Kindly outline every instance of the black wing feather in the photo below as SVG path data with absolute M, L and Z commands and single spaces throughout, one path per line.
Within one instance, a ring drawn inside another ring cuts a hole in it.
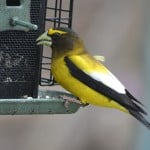
M 143 123 L 148 127 L 150 128 L 150 124 L 146 121 L 140 113 L 147 114 L 140 106 L 135 103 L 134 102 L 134 101 L 142 105 L 141 102 L 140 102 L 136 99 L 126 90 L 126 95 L 124 94 L 120 94 L 114 90 L 109 87 L 105 85 L 101 82 L 96 80 L 89 76 L 79 68 L 66 56 L 64 59 L 65 62 L 72 76 L 79 80 L 79 81 L 83 83 L 89 87 L 102 94 L 106 96 L 115 101 L 124 107 L 135 117 Z

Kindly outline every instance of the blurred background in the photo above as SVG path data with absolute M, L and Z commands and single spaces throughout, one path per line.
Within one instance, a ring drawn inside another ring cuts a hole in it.
M 129 91 L 143 103 L 145 104 L 146 109 L 150 117 L 150 109 L 149 88 L 150 84 L 149 73 L 149 60 L 150 18 L 150 12 L 149 8 L 150 4 L 149 0 L 96 0 L 75 0 L 74 3 L 73 29 L 80 34 L 85 43 L 87 50 L 94 55 L 104 55 L 106 59 L 105 65 L 122 81 Z M 22 116 L 0 116 L 0 148 L 3 150 L 39 150 L 43 149 L 58 150 L 149 150 L 150 146 L 150 131 L 147 129 L 131 116 L 117 110 L 92 106 L 89 106 L 82 108 L 75 114 L 69 115 L 44 115 Z M 65 90 L 60 87 L 47 87 L 54 89 Z

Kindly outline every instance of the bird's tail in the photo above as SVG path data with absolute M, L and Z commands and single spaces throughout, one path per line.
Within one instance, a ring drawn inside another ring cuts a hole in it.
M 129 104 L 126 108 L 129 108 L 127 109 L 129 113 L 133 116 L 143 124 L 149 129 L 150 129 L 150 122 L 147 121 L 144 117 L 144 115 L 147 115 L 146 111 L 142 108 L 143 106 L 143 104 L 132 95 L 131 94 L 130 92 L 126 90 L 126 95 L 128 96 L 129 100 L 131 100 Z
M 144 117 L 141 113 L 134 110 L 129 110 L 130 114 L 133 116 L 142 123 L 149 129 L 150 129 L 150 124 Z

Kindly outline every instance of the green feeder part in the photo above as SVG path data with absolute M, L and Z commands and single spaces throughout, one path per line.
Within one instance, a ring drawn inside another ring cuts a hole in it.
M 31 30 L 37 30 L 37 25 L 31 23 L 30 14 L 30 12 L 31 0 L 0 0 L 0 20 L 1 18 L 0 25 L 0 31 L 11 30 L 24 30 L 22 31 Z
M 0 115 L 14 115 L 37 114 L 70 114 L 74 113 L 78 110 L 80 106 L 79 104 L 70 102 L 68 105 L 68 107 L 65 107 L 65 100 L 60 97 L 62 96 L 73 97 L 72 95 L 67 93 L 55 91 L 50 91 L 46 90 L 48 91 L 39 91 L 39 95 L 38 98 L 34 98 L 30 97 L 15 99 L 0 99 Z
M 20 20 L 18 17 L 13 17 L 12 19 L 11 17 L 10 23 L 11 25 L 16 26 L 18 25 L 26 28 L 32 30 L 37 30 L 38 28 L 38 26 L 31 23 Z

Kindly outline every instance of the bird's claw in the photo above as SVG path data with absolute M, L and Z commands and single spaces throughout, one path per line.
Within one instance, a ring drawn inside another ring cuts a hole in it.
M 64 95 L 62 95 L 59 97 L 65 100 L 64 105 L 65 108 L 68 108 L 69 107 L 69 103 L 75 103 L 81 105 L 83 104 L 78 100 L 75 98 Z

